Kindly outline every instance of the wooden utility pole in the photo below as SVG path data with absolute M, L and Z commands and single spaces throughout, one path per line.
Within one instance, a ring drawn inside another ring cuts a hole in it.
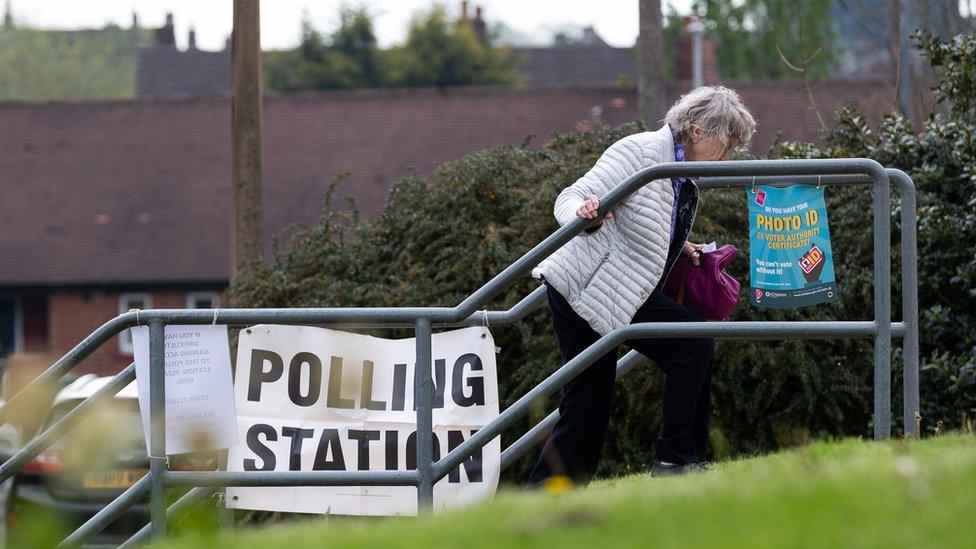
M 910 7 L 905 0 L 896 0 L 898 23 L 898 43 L 899 47 L 898 74 L 898 86 L 897 90 L 899 107 L 901 111 L 910 121 L 914 119 L 913 98 L 913 73 L 911 65 L 911 26 Z
M 666 106 L 665 90 L 663 78 L 662 17 L 661 0 L 639 0 L 638 74 L 639 114 L 650 129 L 655 129 L 665 112 Z
M 231 168 L 231 284 L 235 283 L 238 277 L 249 264 L 262 256 L 262 187 L 261 136 L 262 103 L 259 14 L 259 0 L 234 0 L 232 42 L 231 47 L 232 79 L 231 102 L 231 139 L 232 143 Z

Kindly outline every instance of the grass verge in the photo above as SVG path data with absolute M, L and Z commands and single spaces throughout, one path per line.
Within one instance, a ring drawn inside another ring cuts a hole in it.
M 203 547 L 215 548 L 322 547 L 439 547 L 490 548 L 550 546 L 603 548 L 644 546 L 667 547 L 975 547 L 976 533 L 972 521 L 976 513 L 976 437 L 957 435 L 914 441 L 867 442 L 858 440 L 823 442 L 775 454 L 721 463 L 705 474 L 666 480 L 637 475 L 594 483 L 585 489 L 561 494 L 530 493 L 503 489 L 492 502 L 421 519 L 318 519 L 221 535 L 198 534 L 170 540 L 160 547 L 177 548 Z

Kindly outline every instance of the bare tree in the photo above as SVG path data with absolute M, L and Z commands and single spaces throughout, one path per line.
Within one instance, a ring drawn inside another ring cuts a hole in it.
M 663 75 L 662 20 L 661 0 L 639 0 L 638 74 L 639 114 L 649 127 L 654 127 L 664 114 L 666 103 Z
M 234 0 L 232 44 L 231 138 L 232 142 L 231 179 L 231 283 L 234 284 L 247 265 L 260 258 L 262 253 L 262 196 L 261 127 L 262 105 L 259 17 L 259 0 Z

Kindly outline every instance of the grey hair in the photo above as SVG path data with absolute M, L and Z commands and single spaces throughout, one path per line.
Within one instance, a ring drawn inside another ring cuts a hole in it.
M 676 137 L 683 143 L 691 143 L 694 129 L 697 127 L 703 136 L 717 139 L 728 151 L 743 151 L 748 148 L 756 129 L 756 123 L 752 115 L 744 105 L 736 91 L 723 86 L 702 86 L 682 95 L 669 110 L 663 120 L 672 127 Z

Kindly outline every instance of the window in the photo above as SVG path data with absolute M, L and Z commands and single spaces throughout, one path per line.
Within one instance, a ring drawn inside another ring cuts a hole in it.
M 187 294 L 186 303 L 186 309 L 207 309 L 219 307 L 219 299 L 217 293 L 213 292 L 192 292 Z
M 119 301 L 119 314 L 125 313 L 132 309 L 148 309 L 152 307 L 151 299 L 148 294 L 140 293 L 120 294 Z M 133 353 L 131 330 L 127 330 L 119 335 L 119 352 L 126 355 L 132 355 Z

